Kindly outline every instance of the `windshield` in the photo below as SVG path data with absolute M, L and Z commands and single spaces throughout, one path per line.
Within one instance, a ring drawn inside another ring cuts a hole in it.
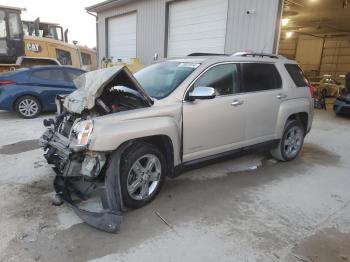
M 139 71 L 134 75 L 137 80 L 141 85 L 149 96 L 159 99 L 166 97 L 180 85 L 199 65 L 199 64 L 169 61 L 152 65 L 145 68 Z

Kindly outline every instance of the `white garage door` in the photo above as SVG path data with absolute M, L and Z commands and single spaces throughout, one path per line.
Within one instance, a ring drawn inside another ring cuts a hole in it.
M 168 57 L 180 56 L 187 55 L 194 52 L 220 53 L 224 53 L 228 4 L 228 0 L 189 0 L 185 1 L 176 1 L 169 4 L 168 45 Z
M 117 59 L 121 59 L 125 62 L 129 62 L 131 58 L 136 58 L 136 21 L 137 17 L 135 12 L 131 14 L 129 14 L 111 18 L 108 19 L 108 56 L 113 57 L 113 61 L 116 61 Z

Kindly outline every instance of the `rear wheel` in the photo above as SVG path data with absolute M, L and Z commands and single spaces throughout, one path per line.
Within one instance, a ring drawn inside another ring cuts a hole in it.
M 31 96 L 22 96 L 24 97 L 20 97 L 16 102 L 15 107 L 16 112 L 23 118 L 24 118 L 28 119 L 37 117 L 41 112 L 41 105 L 39 101 L 35 97 Z
M 289 161 L 295 159 L 301 151 L 303 145 L 305 134 L 305 129 L 299 121 L 295 120 L 287 121 L 283 135 L 278 145 L 275 149 L 271 150 L 271 155 L 275 158 L 281 161 Z
M 126 150 L 123 156 L 122 162 L 120 178 L 123 203 L 130 208 L 138 208 L 143 206 L 153 200 L 158 193 L 164 181 L 166 169 L 166 162 L 164 157 L 157 147 L 151 144 L 145 143 L 138 143 Z

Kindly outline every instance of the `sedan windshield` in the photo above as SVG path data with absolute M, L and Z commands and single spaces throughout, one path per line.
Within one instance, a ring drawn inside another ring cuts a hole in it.
M 159 99 L 166 97 L 180 85 L 200 64 L 186 63 L 171 61 L 151 65 L 135 73 L 135 77 L 147 93 L 150 96 Z

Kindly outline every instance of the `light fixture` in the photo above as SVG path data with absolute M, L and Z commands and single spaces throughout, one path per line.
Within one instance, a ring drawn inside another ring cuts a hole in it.
M 283 18 L 281 21 L 282 26 L 287 26 L 288 22 L 289 24 L 290 19 L 288 18 Z
M 293 32 L 291 31 L 287 32 L 286 32 L 285 36 L 287 37 L 285 38 L 291 38 L 293 36 Z

